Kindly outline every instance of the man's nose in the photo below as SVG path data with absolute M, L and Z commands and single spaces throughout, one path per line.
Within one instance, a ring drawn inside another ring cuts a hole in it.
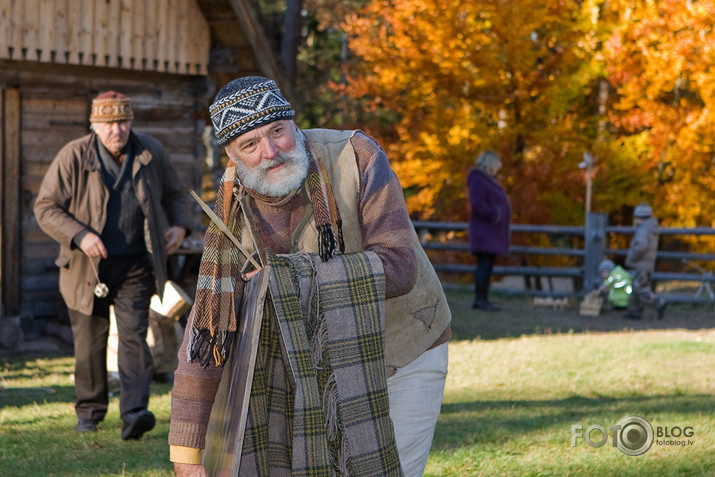
M 273 139 L 272 139 L 264 135 L 260 140 L 261 155 L 265 158 L 272 158 L 276 156 L 278 152 L 278 148 L 275 145 Z

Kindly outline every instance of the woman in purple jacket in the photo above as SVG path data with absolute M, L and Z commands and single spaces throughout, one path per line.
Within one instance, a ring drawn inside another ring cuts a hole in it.
M 511 209 L 507 195 L 495 178 L 502 165 L 499 155 L 495 151 L 488 150 L 481 153 L 475 161 L 475 166 L 470 170 L 467 180 L 470 208 L 471 208 L 469 223 L 470 249 L 477 259 L 477 264 L 474 275 L 475 285 L 475 298 L 472 308 L 490 311 L 499 311 L 498 307 L 488 301 L 489 286 L 494 263 L 496 256 L 506 256 L 509 252 Z

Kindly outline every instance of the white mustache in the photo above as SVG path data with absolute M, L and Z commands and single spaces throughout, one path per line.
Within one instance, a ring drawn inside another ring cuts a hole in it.
M 282 153 L 278 153 L 273 159 L 269 160 L 265 160 L 255 167 L 254 168 L 254 172 L 266 173 L 270 169 L 284 163 L 288 163 L 293 162 L 293 158 L 289 156 Z

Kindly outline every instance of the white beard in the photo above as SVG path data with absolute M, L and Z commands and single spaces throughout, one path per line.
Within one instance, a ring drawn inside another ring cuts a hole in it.
M 273 160 L 265 160 L 250 170 L 241 160 L 235 161 L 237 173 L 243 184 L 248 188 L 262 195 L 279 198 L 283 197 L 300 188 L 308 173 L 309 161 L 305 146 L 301 138 L 297 137 L 293 151 L 286 153 L 279 152 Z M 269 172 L 270 168 L 282 163 L 286 163 L 279 171 Z

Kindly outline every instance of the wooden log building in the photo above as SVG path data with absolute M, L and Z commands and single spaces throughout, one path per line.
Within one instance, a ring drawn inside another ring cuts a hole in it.
M 0 254 L 1 318 L 23 315 L 36 318 L 55 318 L 67 314 L 58 291 L 58 268 L 53 264 L 60 247 L 38 227 L 32 210 L 41 181 L 51 161 L 63 145 L 89 131 L 89 112 L 92 98 L 102 91 L 115 90 L 131 97 L 135 113 L 134 129 L 154 136 L 163 142 L 187 187 L 200 189 L 205 156 L 202 135 L 209 121 L 207 109 L 217 89 L 235 77 L 258 74 L 274 78 L 286 88 L 284 77 L 262 31 L 256 13 L 248 0 L 0 0 L 0 195 L 1 207 Z M 196 224 L 200 222 L 200 210 L 196 208 Z

